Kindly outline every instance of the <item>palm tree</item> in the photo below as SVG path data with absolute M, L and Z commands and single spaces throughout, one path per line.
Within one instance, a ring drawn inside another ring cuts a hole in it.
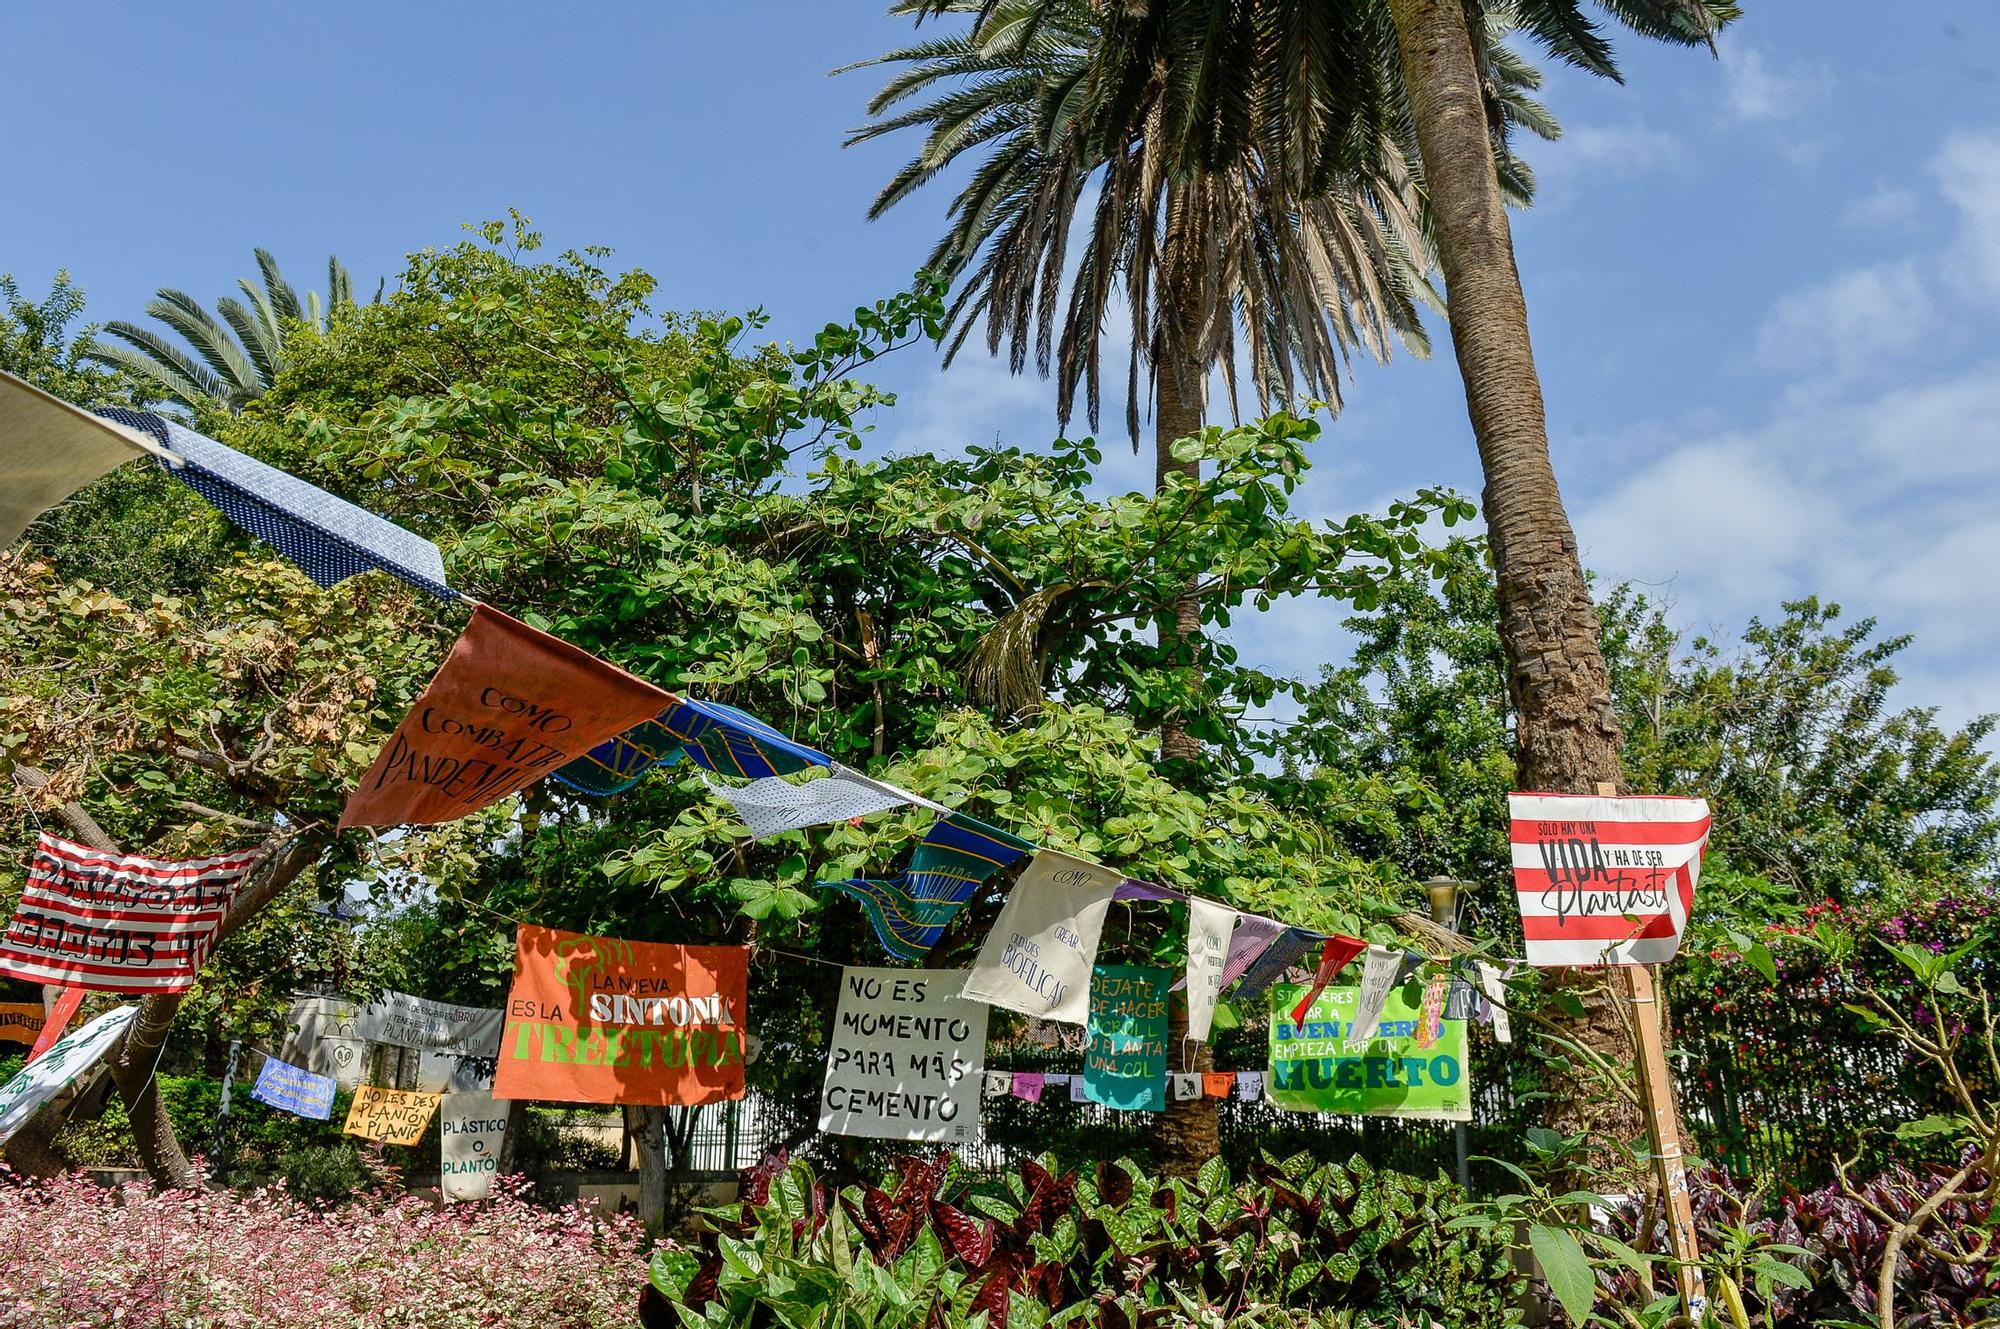
M 929 131 L 920 153 L 888 182 L 870 209 L 875 218 L 969 153 L 980 158 L 950 207 L 948 228 L 929 261 L 957 283 L 947 331 L 947 363 L 983 318 L 989 353 L 1006 346 L 1010 367 L 1056 374 L 1058 412 L 1066 427 L 1080 387 L 1091 426 L 1099 425 L 1103 329 L 1112 318 L 1130 321 L 1125 422 L 1138 447 L 1142 392 L 1152 408 L 1156 481 L 1162 492 L 1199 479 L 1198 463 L 1175 453 L 1175 443 L 1201 432 L 1210 372 L 1218 370 L 1234 407 L 1238 394 L 1239 352 L 1260 405 L 1303 393 L 1338 404 L 1340 368 L 1356 348 L 1383 359 L 1398 339 L 1421 354 L 1427 347 L 1417 310 L 1430 260 L 1419 216 L 1420 192 L 1378 62 L 1350 60 L 1353 43 L 1301 48 L 1299 76 L 1331 111 L 1293 119 L 1294 102 L 1265 105 L 1234 83 L 1254 44 L 1310 36 L 1304 23 L 1261 32 L 1252 23 L 1228 23 L 1166 61 L 1135 62 L 1106 37 L 1104 8 L 1085 0 L 905 1 L 891 11 L 980 13 L 984 21 L 865 63 L 901 67 L 868 107 L 874 122 L 849 137 L 854 144 L 912 127 Z M 1160 1128 L 1164 1164 L 1191 1170 L 1217 1151 L 1214 1105 L 1198 1100 L 1171 1105 Z M 1198 682 L 1202 608 L 1191 586 L 1161 605 L 1156 625 L 1164 655 Z M 1199 754 L 1180 713 L 1171 709 L 1160 717 L 1163 757 L 1176 764 Z M 1071 269 L 1071 232 L 1086 217 L 1082 246 Z
M 330 312 L 354 304 L 352 277 L 336 257 L 328 258 L 328 299 L 308 291 L 303 304 L 268 250 L 254 250 L 262 278 L 261 287 L 247 278 L 237 280 L 245 300 L 226 297 L 218 301 L 213 315 L 184 291 L 160 288 L 145 311 L 187 342 L 185 349 L 153 329 L 123 321 L 107 322 L 102 332 L 126 344 L 121 345 L 92 340 L 84 352 L 89 359 L 133 374 L 165 397 L 191 409 L 216 403 L 234 412 L 266 391 L 284 362 L 288 326 L 300 323 L 322 332 Z
M 1507 147 L 1508 128 L 1553 129 L 1524 93 L 1534 82 L 1496 38 L 1512 28 L 1526 31 L 1556 57 L 1603 76 L 1617 78 L 1609 44 L 1577 0 L 1252 0 L 1240 5 L 1106 4 L 1081 12 L 1072 0 L 914 0 L 916 14 L 977 11 L 961 55 L 940 48 L 940 57 L 970 60 L 996 50 L 1024 49 L 1046 28 L 1085 31 L 1093 74 L 1038 106 L 1049 129 L 1091 92 L 1145 83 L 1175 94 L 1176 113 L 1159 117 L 1145 146 L 1176 183 L 1255 153 L 1281 206 L 1297 207 L 1315 176 L 1304 167 L 1320 144 L 1394 145 L 1406 162 L 1448 292 L 1447 310 L 1486 481 L 1483 496 L 1497 578 L 1522 788 L 1586 792 L 1620 778 L 1620 744 L 1595 615 L 1548 454 L 1545 421 L 1504 204 L 1533 184 Z M 1730 0 L 1599 0 L 1615 19 L 1642 35 L 1682 44 L 1706 42 L 1739 12 Z M 935 147 L 897 182 L 908 189 L 975 142 L 1009 142 L 1022 128 L 986 116 L 971 96 L 936 115 Z M 960 227 L 971 225 L 1012 198 L 998 152 L 954 207 Z M 1617 1013 L 1601 1007 L 1578 1035 L 1594 1049 L 1623 1048 Z M 1612 1125 L 1630 1135 L 1637 1113 Z M 1203 59 L 1223 48 L 1234 58 Z

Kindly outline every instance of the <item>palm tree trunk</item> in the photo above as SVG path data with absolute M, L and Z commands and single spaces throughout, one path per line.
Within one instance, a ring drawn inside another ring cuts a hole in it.
M 1197 363 L 1156 365 L 1155 412 L 1156 492 L 1164 491 L 1172 476 L 1181 475 L 1199 481 L 1200 463 L 1179 461 L 1171 453 L 1174 442 L 1200 434 L 1205 416 L 1205 369 Z M 1201 634 L 1200 606 L 1192 584 L 1180 589 L 1169 616 L 1160 618 L 1157 637 L 1163 649 L 1192 651 Z M 1161 750 L 1163 758 L 1174 761 L 1189 760 L 1199 756 L 1200 742 L 1188 733 L 1178 710 L 1169 708 L 1161 722 Z
M 1200 433 L 1204 423 L 1206 375 L 1204 366 L 1193 362 L 1156 364 L 1155 411 L 1156 493 L 1164 490 L 1174 475 L 1200 480 L 1200 463 L 1179 461 L 1171 453 L 1174 442 Z M 1215 1103 L 1204 1096 L 1186 1101 L 1169 1100 L 1159 1123 L 1153 1147 L 1159 1169 L 1173 1175 L 1193 1176 L 1205 1161 L 1219 1153 L 1219 1123 Z M 1158 625 L 1159 645 L 1170 651 L 1193 651 L 1201 634 L 1200 604 L 1192 584 L 1180 588 L 1169 616 L 1163 615 Z M 1161 757 L 1170 763 L 1189 762 L 1200 756 L 1200 741 L 1188 732 L 1178 710 L 1170 708 L 1161 719 Z M 1186 1015 L 1184 1002 L 1174 1001 L 1170 1015 L 1169 1068 L 1204 1070 L 1212 1066 L 1211 1051 L 1204 1042 L 1194 1054 L 1192 1067 L 1180 1064 Z M 1192 330 L 1183 326 L 1186 341 L 1192 341 Z M 1181 301 L 1178 309 L 1187 310 L 1191 302 Z
M 1517 723 L 1518 786 L 1535 791 L 1589 793 L 1601 782 L 1619 782 L 1621 740 L 1599 638 L 1599 624 L 1551 464 L 1543 403 L 1508 222 L 1499 190 L 1483 95 L 1462 0 L 1389 0 L 1431 205 L 1441 268 L 1447 287 L 1450 326 L 1485 479 L 1483 502 L 1498 587 L 1501 638 L 1508 662 L 1508 687 Z M 1628 1053 L 1623 1025 L 1606 992 L 1576 1031 L 1581 1040 L 1621 1061 Z M 1640 1132 L 1635 1107 L 1599 1125 L 1627 1138 Z M 1558 1111 L 1601 1096 L 1569 1085 L 1554 1095 Z

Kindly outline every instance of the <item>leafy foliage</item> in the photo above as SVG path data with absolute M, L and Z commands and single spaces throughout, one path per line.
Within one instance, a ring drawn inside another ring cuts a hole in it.
M 533 1204 L 510 1182 L 487 1204 L 437 1206 L 417 1195 L 375 1195 L 342 1210 L 322 1210 L 275 1189 L 243 1195 L 228 1191 L 155 1193 L 140 1185 L 107 1190 L 73 1174 L 41 1182 L 0 1179 L 0 1268 L 5 1270 L 8 1321 L 17 1324 L 257 1325 L 262 1329 L 320 1329 L 321 1325 L 422 1325 L 429 1329 L 476 1329 L 497 1324 L 530 1324 L 557 1329 L 624 1329 L 643 1280 L 642 1232 L 636 1221 L 575 1204 L 551 1209 Z
M 1910 645 L 1907 637 L 1878 638 L 1873 619 L 1843 625 L 1839 608 L 1809 598 L 1788 604 L 1777 622 L 1752 621 L 1738 646 L 1675 631 L 1661 606 L 1621 586 L 1601 606 L 1605 650 L 1624 733 L 1627 782 L 1635 791 L 1705 795 L 1716 816 L 1696 925 L 1752 928 L 1822 897 L 1851 902 L 1877 892 L 1936 891 L 1992 872 L 2000 842 L 2000 771 L 1984 748 L 1993 720 L 1982 716 L 1956 732 L 1939 726 L 1934 708 L 1893 709 L 1894 658 Z M 1451 544 L 1437 580 L 1401 572 L 1380 580 L 1380 605 L 1347 621 L 1359 638 L 1351 664 L 1327 670 L 1305 697 L 1302 719 L 1272 744 L 1307 794 L 1340 787 L 1357 770 L 1385 780 L 1401 794 L 1394 835 L 1358 848 L 1395 859 L 1416 875 L 1444 872 L 1482 884 L 1507 881 L 1505 797 L 1515 780 L 1490 569 L 1480 542 Z M 1514 911 L 1492 908 L 1496 926 Z
M 1152 1178 L 1130 1163 L 1101 1164 L 1094 1179 L 1056 1170 L 1053 1159 L 1023 1161 L 1018 1173 L 991 1180 L 967 1177 L 946 1154 L 932 1161 L 904 1158 L 888 1183 L 831 1193 L 802 1165 L 774 1157 L 748 1179 L 740 1205 L 717 1211 L 698 1251 L 672 1250 L 655 1255 L 651 1280 L 689 1327 L 746 1325 L 761 1306 L 795 1329 L 840 1323 L 959 1324 L 983 1312 L 1010 1325 L 1089 1323 L 1120 1329 L 1194 1320 L 1205 1323 L 1306 1311 L 1364 1320 L 1374 1315 L 1430 1315 L 1439 1323 L 1515 1324 L 1520 1281 L 1500 1240 L 1442 1232 L 1455 1188 L 1374 1170 L 1358 1158 L 1341 1167 L 1302 1156 L 1257 1166 L 1254 1181 L 1233 1182 L 1218 1159 L 1192 1180 Z

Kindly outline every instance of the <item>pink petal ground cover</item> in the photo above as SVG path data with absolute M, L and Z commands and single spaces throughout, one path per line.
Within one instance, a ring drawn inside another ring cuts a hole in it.
M 510 1190 L 483 1204 L 436 1207 L 415 1195 L 382 1195 L 327 1211 L 304 1205 L 280 1191 L 153 1194 L 143 1185 L 107 1190 L 77 1175 L 31 1182 L 0 1175 L 0 1326 L 11 1329 L 82 1329 L 86 1326 L 172 1326 L 176 1329 L 339 1329 L 344 1326 L 426 1329 L 523 1325 L 551 1329 L 630 1329 L 646 1272 L 643 1232 L 634 1221 L 589 1207 L 539 1208 Z

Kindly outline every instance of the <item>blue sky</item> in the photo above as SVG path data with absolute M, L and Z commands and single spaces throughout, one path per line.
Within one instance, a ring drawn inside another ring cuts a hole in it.
M 1555 71 L 1546 97 L 1569 131 L 1562 143 L 1527 146 L 1544 185 L 1539 205 L 1513 219 L 1559 474 L 1589 565 L 1606 577 L 1647 582 L 1691 631 L 1731 631 L 1788 597 L 1814 591 L 1916 636 L 1903 699 L 1940 706 L 1953 721 L 2000 707 L 2000 668 L 1991 651 L 2000 595 L 2000 5 L 1960 0 L 1901 6 L 1751 0 L 1717 59 L 1623 40 L 1626 87 Z M 323 287 L 325 255 L 336 251 L 369 289 L 412 248 L 455 242 L 461 224 L 521 209 L 558 248 L 601 243 L 660 278 L 659 307 L 770 310 L 773 334 L 801 336 L 904 283 L 936 237 L 948 194 L 920 195 L 877 224 L 863 216 L 874 190 L 915 144 L 841 148 L 877 78 L 826 72 L 909 38 L 875 3 L 823 0 L 758 6 L 452 4 L 7 6 L 0 17 L 15 123 L 0 214 L 0 265 L 35 293 L 63 266 L 88 290 L 93 318 L 134 317 L 154 286 L 177 285 L 206 300 L 228 293 L 258 244 L 275 250 L 296 286 Z M 1443 329 L 1435 360 L 1359 365 L 1302 501 L 1308 513 L 1337 517 L 1437 483 L 1478 495 L 1478 469 Z M 935 353 L 919 348 L 882 363 L 876 377 L 903 398 L 879 423 L 882 446 L 951 448 L 998 439 L 1034 447 L 1054 434 L 1051 388 L 971 354 L 942 374 Z M 1247 657 L 1305 674 L 1343 651 L 1337 605 L 1287 605 L 1235 629 Z M 1144 468 L 1126 460 L 1110 479 L 1136 486 Z

